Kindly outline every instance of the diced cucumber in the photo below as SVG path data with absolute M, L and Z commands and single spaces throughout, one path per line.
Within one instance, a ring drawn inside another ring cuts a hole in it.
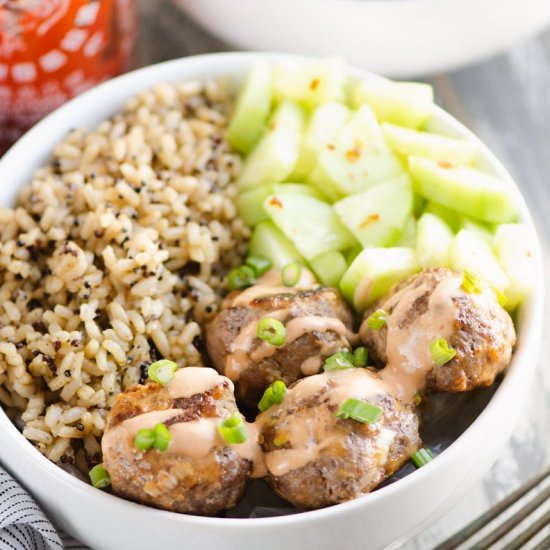
M 501 292 L 507 295 L 508 279 L 491 247 L 487 242 L 470 231 L 466 229 L 462 229 L 454 239 L 449 251 L 449 256 L 452 269 L 459 271 L 463 271 L 467 269 L 476 274 L 483 280 L 494 286 Z
M 471 164 L 475 158 L 477 152 L 475 144 L 469 141 L 448 137 L 441 135 L 425 132 L 399 126 L 386 122 L 381 124 L 382 129 L 387 143 L 393 151 L 406 156 L 418 156 L 432 159 L 437 162 L 441 161 L 465 165 Z
M 245 82 L 240 91 L 236 101 L 234 111 L 228 128 L 227 137 L 232 146 L 244 153 L 248 153 L 259 140 L 264 130 L 266 121 L 270 112 L 272 93 L 272 72 L 268 64 L 264 61 L 258 61 L 252 68 Z
M 265 133 L 245 161 L 237 182 L 240 191 L 264 184 L 285 181 L 292 172 L 298 158 L 305 117 L 303 109 L 294 103 L 288 101 L 280 104 L 270 119 Z
M 300 155 L 296 167 L 292 176 L 295 180 L 302 180 L 306 178 L 315 167 L 318 154 L 335 140 L 350 117 L 350 109 L 341 103 L 333 102 L 329 102 L 318 107 L 314 110 L 307 124 L 301 146 Z
M 289 99 L 310 107 L 322 104 L 331 101 L 339 101 L 344 99 L 344 87 L 346 80 L 346 65 L 344 59 L 337 57 L 330 57 L 304 67 L 298 64 L 288 63 L 283 63 L 275 67 L 273 83 L 275 97 L 279 100 Z
M 427 201 L 424 209 L 424 213 L 429 213 L 438 217 L 446 223 L 450 227 L 452 231 L 456 233 L 463 227 L 464 219 L 464 215 L 451 209 L 432 201 Z
M 535 267 L 533 243 L 534 237 L 528 227 L 522 224 L 504 224 L 497 227 L 494 242 L 494 248 L 501 264 L 509 279 L 509 284 L 506 294 L 508 301 L 506 305 L 507 309 L 512 310 L 524 300 L 530 293 L 534 285 L 536 272 Z
M 413 200 L 412 184 L 408 175 L 404 174 L 392 180 L 379 184 L 365 192 L 348 197 L 334 204 L 334 209 L 343 223 L 361 243 L 365 247 L 376 247 L 385 246 L 398 239 L 402 233 L 406 222 L 412 214 Z
M 358 311 L 362 312 L 400 280 L 420 270 L 414 250 L 409 248 L 370 248 L 364 250 L 357 256 L 340 281 L 340 288 L 345 297 Z
M 431 115 L 433 108 L 433 88 L 427 84 L 412 82 L 375 81 L 365 80 L 359 82 L 352 91 L 351 102 L 353 106 L 358 107 L 365 103 L 371 106 L 379 122 L 385 121 L 404 126 L 417 129 L 423 127 Z
M 347 265 L 350 266 L 351 264 L 355 259 L 363 250 L 363 246 L 359 244 L 343 252 Z
M 517 217 L 517 199 L 514 194 L 505 183 L 495 177 L 472 168 L 447 165 L 442 165 L 432 160 L 418 157 L 409 157 L 409 170 L 415 181 L 415 189 L 418 193 L 431 200 L 480 220 L 499 223 L 514 221 Z
M 401 235 L 396 241 L 391 243 L 391 246 L 397 247 L 414 248 L 416 247 L 417 235 L 417 222 L 415 218 L 411 215 L 406 223 Z
M 311 268 L 321 283 L 326 286 L 334 287 L 338 287 L 341 278 L 347 269 L 347 264 L 344 255 L 337 251 L 330 251 L 315 257 L 309 263 Z
M 303 262 L 303 259 L 298 252 L 292 242 L 288 240 L 284 234 L 270 221 L 263 221 L 256 226 L 249 243 L 248 252 L 249 256 L 262 256 L 270 259 L 273 263 L 273 267 L 280 269 L 292 262 Z
M 264 207 L 268 215 L 273 221 L 294 244 L 298 250 L 306 259 L 310 260 L 323 253 L 335 250 L 343 250 L 352 246 L 356 243 L 354 237 L 340 221 L 330 205 L 312 197 L 288 193 L 279 193 L 267 197 L 264 202 Z
M 462 227 L 467 230 L 484 240 L 492 246 L 494 238 L 493 227 L 490 225 L 476 220 L 467 216 L 463 216 L 463 220 Z
M 341 132 L 334 144 L 322 151 L 317 158 L 317 166 L 308 179 L 327 194 L 333 200 L 337 200 L 350 194 L 364 191 L 376 184 L 403 173 L 403 166 L 385 143 L 379 126 L 370 108 L 364 105 L 353 115 Z
M 283 183 L 279 184 L 264 185 L 240 193 L 236 200 L 236 203 L 239 215 L 246 225 L 253 226 L 262 221 L 269 218 L 263 207 L 263 203 L 266 197 L 279 192 L 286 192 L 300 194 L 310 196 L 322 200 L 324 198 L 317 189 L 312 186 L 304 184 Z
M 417 228 L 417 237 L 416 250 L 418 262 L 422 268 L 433 267 L 450 267 L 449 251 L 455 236 L 445 221 L 438 216 L 425 212 L 418 221 Z

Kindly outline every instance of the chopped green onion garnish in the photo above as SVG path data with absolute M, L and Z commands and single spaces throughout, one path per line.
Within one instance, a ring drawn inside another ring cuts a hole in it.
M 249 256 L 245 261 L 245 265 L 248 266 L 254 270 L 256 277 L 260 276 L 267 272 L 272 266 L 272 261 L 269 259 L 262 256 Z
M 246 427 L 239 412 L 235 412 L 223 421 L 218 428 L 220 433 L 226 444 L 230 445 L 243 443 L 247 441 L 248 437 Z
M 273 441 L 274 446 L 278 447 L 282 447 L 283 446 L 287 443 L 287 439 L 284 435 L 280 434 L 281 435 L 276 436 Z
M 440 338 L 435 340 L 430 344 L 429 349 L 434 363 L 439 367 L 449 362 L 456 356 L 456 352 L 453 348 L 449 347 L 448 343 L 444 338 Z
M 359 347 L 354 350 L 353 355 L 353 365 L 356 367 L 363 367 L 367 366 L 368 358 L 368 352 L 367 348 L 363 347 Z
M 379 330 L 386 325 L 387 321 L 388 315 L 384 310 L 378 309 L 380 310 L 375 311 L 372 315 L 368 317 L 367 321 L 367 325 L 369 329 L 375 330 Z
M 414 404 L 415 406 L 419 406 L 422 402 L 422 396 L 420 392 L 416 392 L 414 396 Z
M 483 290 L 481 279 L 472 271 L 468 269 L 464 269 L 463 273 L 463 277 L 462 286 L 467 292 L 471 294 L 476 293 L 481 293 Z
M 492 288 L 497 298 L 498 303 L 501 307 L 505 307 L 508 301 L 508 299 L 505 295 L 499 288 L 494 285 L 491 285 Z
M 273 384 L 266 389 L 258 405 L 258 409 L 262 412 L 270 408 L 272 405 L 281 403 L 287 390 L 285 383 L 279 380 L 274 382 Z
M 265 317 L 260 320 L 257 325 L 257 337 L 264 341 L 265 341 L 274 346 L 280 346 L 284 344 L 286 339 L 286 330 L 284 324 L 276 319 L 268 317 Z
M 255 272 L 253 268 L 247 265 L 243 265 L 230 271 L 227 278 L 227 285 L 230 290 L 238 290 L 246 288 L 252 286 L 255 280 L 256 276 Z
M 89 476 L 93 487 L 103 489 L 110 485 L 111 482 L 109 474 L 102 464 L 98 464 L 92 468 L 89 472 Z
M 162 385 L 165 385 L 172 381 L 179 366 L 175 362 L 168 360 L 164 359 L 155 362 L 150 365 L 148 369 L 148 376 L 154 381 Z
M 292 287 L 296 285 L 300 280 L 302 272 L 302 267 L 299 263 L 295 262 L 285 266 L 282 270 L 281 275 L 281 279 L 283 284 L 288 287 Z
M 353 358 L 353 354 L 348 351 L 338 351 L 331 356 L 326 359 L 323 368 L 325 372 L 336 370 L 344 370 L 354 368 Z
M 172 436 L 167 426 L 163 423 L 159 423 L 153 428 L 154 434 L 154 441 L 153 446 L 156 450 L 161 451 L 166 451 L 172 439 Z
M 425 465 L 429 462 L 435 458 L 435 456 L 432 451 L 428 448 L 422 448 L 417 451 L 411 456 L 411 460 L 416 467 L 419 468 Z
M 348 419 L 350 418 L 363 423 L 374 423 L 378 419 L 382 412 L 381 408 L 368 402 L 351 398 L 353 399 L 348 399 L 341 405 L 336 414 L 339 419 Z
M 155 432 L 151 429 L 140 429 L 136 434 L 134 441 L 134 444 L 137 449 L 141 451 L 145 451 L 151 448 L 155 441 Z

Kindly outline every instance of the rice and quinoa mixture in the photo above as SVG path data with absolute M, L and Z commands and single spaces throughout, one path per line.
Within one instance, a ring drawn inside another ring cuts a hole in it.
M 223 139 L 232 100 L 223 81 L 210 81 L 203 83 L 162 84 L 129 100 L 123 111 L 104 122 L 94 131 L 73 130 L 55 147 L 51 163 L 36 171 L 30 184 L 21 190 L 15 209 L 0 208 L 0 401 L 24 434 L 48 459 L 67 466 L 74 464 L 83 473 L 100 460 L 100 442 L 107 414 L 120 390 L 146 379 L 148 364 L 162 357 L 171 358 L 181 366 L 202 364 L 200 323 L 216 313 L 226 272 L 242 261 L 249 231 L 238 218 L 234 204 L 236 190 L 231 182 L 240 169 L 240 160 Z

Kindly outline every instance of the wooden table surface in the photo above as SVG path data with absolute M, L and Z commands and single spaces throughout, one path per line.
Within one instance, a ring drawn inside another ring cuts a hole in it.
M 504 163 L 521 187 L 533 214 L 544 249 L 545 265 L 549 265 L 548 244 L 550 240 L 550 30 L 541 35 L 520 44 L 508 52 L 483 63 L 451 73 L 438 75 L 428 80 L 434 85 L 438 102 L 478 135 Z M 522 413 L 515 434 L 498 461 L 481 483 L 477 485 L 439 521 L 402 547 L 407 550 L 425 550 L 431 548 L 476 517 L 522 482 L 531 477 L 550 461 L 550 369 L 546 358 L 550 356 L 549 306 L 547 302 L 545 336 L 537 378 L 527 410 Z M 140 0 L 141 28 L 136 58 L 137 65 L 145 65 L 167 59 L 202 53 L 227 50 L 232 48 L 200 29 L 167 0 Z

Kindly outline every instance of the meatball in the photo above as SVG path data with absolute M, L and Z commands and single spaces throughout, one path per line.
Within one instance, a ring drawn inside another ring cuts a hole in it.
M 408 399 L 412 390 L 459 392 L 491 385 L 497 376 L 508 367 L 516 340 L 515 329 L 510 315 L 499 305 L 495 292 L 486 284 L 479 292 L 468 293 L 462 286 L 463 274 L 442 268 L 429 268 L 397 285 L 366 314 L 360 329 L 360 337 L 371 353 L 371 357 L 381 366 L 387 365 L 382 374 L 387 381 L 408 378 L 404 393 Z M 430 344 L 440 338 L 445 339 L 450 347 L 456 351 L 454 358 L 440 366 L 436 366 L 430 351 Z M 387 314 L 386 324 L 378 330 L 369 327 L 367 320 L 379 308 Z
M 352 332 L 353 316 L 341 294 L 335 288 L 326 288 L 315 284 L 311 276 L 295 287 L 286 287 L 281 284 L 279 273 L 270 272 L 253 287 L 229 296 L 220 312 L 206 328 L 206 346 L 209 357 L 218 371 L 235 382 L 237 398 L 247 405 L 256 406 L 264 391 L 273 381 L 282 380 L 288 385 L 306 375 L 317 373 L 325 358 L 340 350 L 349 350 L 355 337 Z M 273 318 L 285 324 L 286 338 L 283 345 L 275 346 L 259 339 L 256 334 L 258 322 L 264 318 Z
M 218 431 L 220 423 L 237 410 L 231 381 L 209 368 L 186 367 L 178 370 L 173 380 L 164 386 L 153 382 L 140 386 L 133 386 L 118 396 L 114 407 L 108 415 L 106 429 L 102 442 L 103 463 L 110 475 L 114 492 L 122 497 L 171 511 L 199 514 L 213 514 L 234 507 L 245 491 L 248 477 L 252 471 L 254 459 L 261 453 L 253 429 L 249 431 L 249 441 L 236 445 L 227 445 Z M 168 448 L 162 452 L 156 449 L 138 450 L 134 443 L 139 429 L 151 429 L 160 423 L 169 428 L 171 439 Z
M 389 389 L 376 372 L 369 369 L 357 368 L 344 371 L 331 371 L 305 378 L 295 383 L 287 392 L 281 404 L 272 406 L 258 417 L 265 462 L 268 472 L 268 482 L 276 493 L 301 509 L 314 509 L 354 499 L 369 492 L 394 473 L 421 446 L 418 417 L 413 405 L 405 405 L 391 395 Z M 370 424 L 350 418 L 340 418 L 337 414 L 340 407 L 349 399 L 365 400 L 379 409 L 379 417 Z

